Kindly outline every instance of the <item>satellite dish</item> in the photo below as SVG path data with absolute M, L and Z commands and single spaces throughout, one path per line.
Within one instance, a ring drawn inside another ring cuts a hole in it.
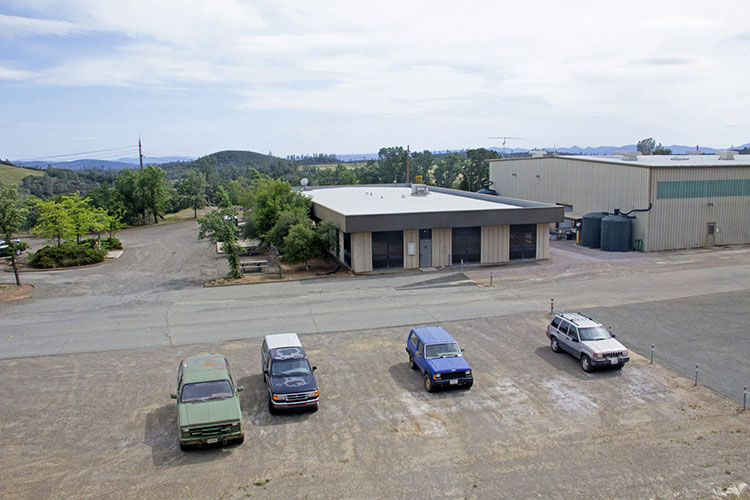
M 307 178 L 302 178 L 300 182 L 303 187 L 306 187 L 308 185 L 309 181 Z

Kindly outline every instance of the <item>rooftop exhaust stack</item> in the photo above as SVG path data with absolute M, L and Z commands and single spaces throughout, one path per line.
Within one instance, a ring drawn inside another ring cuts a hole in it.
M 718 152 L 719 158 L 719 160 L 734 160 L 735 158 L 736 151 L 732 150 L 724 150 Z
M 412 184 L 411 187 L 412 192 L 411 193 L 412 196 L 427 196 L 429 192 L 428 188 L 426 185 L 422 184 Z

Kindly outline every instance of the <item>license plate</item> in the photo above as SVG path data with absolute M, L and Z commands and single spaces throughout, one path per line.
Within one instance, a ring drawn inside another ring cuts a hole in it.
M 617 365 L 619 363 L 619 359 L 615 358 L 616 359 L 612 359 L 611 362 L 612 365 Z
M 218 438 L 210 438 L 212 439 L 207 439 L 206 442 L 207 444 L 211 444 L 216 443 L 218 442 Z
M 454 385 L 458 384 L 458 380 L 456 379 L 451 379 L 449 383 L 450 385 Z

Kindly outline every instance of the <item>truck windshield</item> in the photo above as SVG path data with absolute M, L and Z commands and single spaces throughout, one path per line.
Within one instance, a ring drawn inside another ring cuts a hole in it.
M 444 343 L 442 344 L 433 344 L 425 346 L 425 357 L 430 358 L 435 358 L 451 356 L 457 356 L 461 354 L 461 352 L 456 343 Z
M 229 380 L 218 380 L 214 381 L 185 384 L 182 389 L 181 402 L 190 402 L 229 398 L 233 396 L 233 391 Z
M 596 326 L 598 327 L 579 328 L 580 339 L 583 341 L 592 341 L 603 340 L 611 338 L 611 336 L 607 329 L 602 326 Z
M 277 360 L 273 362 L 271 370 L 271 375 L 280 376 L 297 376 L 310 374 L 311 372 L 309 364 L 306 359 L 295 359 L 293 360 Z

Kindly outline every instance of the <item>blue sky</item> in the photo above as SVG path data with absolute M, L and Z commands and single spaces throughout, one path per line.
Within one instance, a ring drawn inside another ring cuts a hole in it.
M 722 147 L 750 142 L 750 2 L 740 0 L 706 3 L 692 0 L 648 2 L 528 1 L 515 4 L 493 1 L 389 1 L 368 2 L 300 0 L 211 1 L 1 0 L 0 5 L 0 157 L 18 160 L 121 147 L 109 157 L 134 156 L 139 133 L 147 154 L 198 156 L 224 149 L 244 149 L 283 156 L 291 154 L 376 152 L 381 146 L 410 145 L 412 150 L 500 146 L 491 136 L 521 137 L 507 145 L 526 148 L 579 145 L 622 145 L 650 136 L 659 142 Z

